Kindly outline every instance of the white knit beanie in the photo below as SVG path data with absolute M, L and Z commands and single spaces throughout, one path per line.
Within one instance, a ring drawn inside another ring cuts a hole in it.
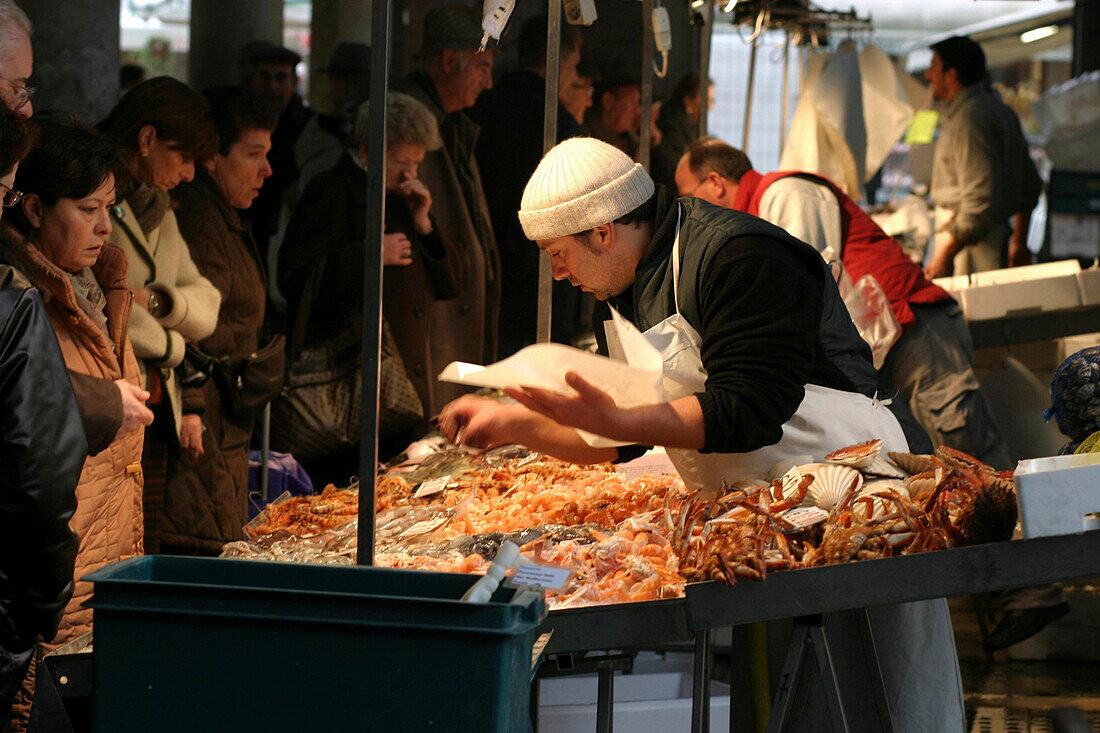
M 546 240 L 575 234 L 618 219 L 647 201 L 655 191 L 654 183 L 641 164 L 636 164 L 622 151 L 595 138 L 569 138 L 551 149 L 540 162 L 525 188 L 518 217 L 527 238 L 534 241 Z

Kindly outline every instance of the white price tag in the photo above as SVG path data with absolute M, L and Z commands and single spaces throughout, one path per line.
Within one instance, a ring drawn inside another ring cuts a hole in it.
M 436 517 L 413 524 L 399 535 L 400 539 L 419 535 L 427 534 L 437 529 L 447 523 L 448 517 Z
M 541 455 L 537 453 L 531 453 L 515 463 L 514 468 L 519 468 L 528 465 L 537 461 L 541 458 Z
M 797 467 L 793 467 L 779 480 L 782 488 L 782 498 L 786 499 L 795 493 L 803 477 Z
M 446 475 L 421 483 L 417 491 L 413 494 L 414 498 L 420 498 L 441 492 L 448 486 L 452 479 L 452 475 Z
M 532 648 L 532 658 L 531 662 L 533 670 L 535 668 L 542 653 L 548 644 L 553 634 L 553 630 L 540 635 L 535 641 Z
M 817 507 L 797 507 L 779 515 L 794 527 L 793 531 L 798 531 L 806 528 L 826 520 L 830 516 L 828 512 Z
M 537 589 L 548 589 L 558 591 L 567 583 L 573 572 L 571 569 L 551 566 L 526 564 L 519 567 L 507 583 L 507 587 L 527 587 Z

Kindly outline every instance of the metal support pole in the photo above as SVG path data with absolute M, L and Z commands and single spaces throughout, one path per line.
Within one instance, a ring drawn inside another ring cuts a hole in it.
M 261 452 L 260 485 L 260 496 L 265 506 L 271 502 L 273 497 L 269 496 L 269 461 L 271 452 L 270 444 L 271 405 L 269 401 L 263 408 L 261 419 Z
M 761 733 L 766 729 L 766 724 L 771 711 L 771 696 L 768 642 L 766 621 L 748 624 L 747 631 L 750 696 L 755 729 Z
M 609 666 L 599 668 L 598 673 L 597 720 L 596 729 L 597 733 L 612 733 L 613 725 L 613 707 L 614 703 L 613 690 L 613 681 L 614 669 Z
M 691 733 L 707 733 L 709 729 L 710 703 L 711 651 L 710 629 L 705 629 L 698 632 L 695 637 L 693 680 L 693 691 Z
M 748 149 L 752 103 L 753 99 L 754 80 L 756 60 L 759 38 L 755 38 L 752 42 L 748 75 L 748 82 L 745 107 L 743 131 L 742 150 L 747 153 Z
M 707 134 L 707 122 L 709 110 L 709 72 L 714 13 L 714 4 L 708 1 L 703 8 L 702 16 L 704 20 L 700 33 L 700 64 L 699 69 L 701 84 L 700 88 L 702 92 L 698 118 L 698 131 L 697 136 L 701 137 Z
M 559 72 L 559 53 L 561 41 L 561 0 L 548 0 L 544 121 L 543 153 L 544 155 L 557 143 L 557 131 Z M 541 249 L 539 257 L 536 342 L 547 343 L 551 341 L 552 298 L 553 277 L 549 253 Z
M 637 160 L 647 171 L 650 166 L 651 128 L 653 104 L 653 73 L 654 51 L 654 37 L 652 24 L 653 0 L 642 0 L 642 65 L 640 78 L 641 82 L 641 114 Z
M 785 143 L 786 128 L 788 117 L 789 75 L 790 47 L 790 30 L 785 28 L 785 40 L 783 62 L 783 75 L 781 109 L 781 119 L 779 129 L 780 151 L 781 156 Z
M 376 0 L 372 2 L 370 103 L 368 126 L 370 143 L 367 164 L 368 178 L 364 270 L 363 325 L 362 427 L 360 435 L 359 498 L 358 530 L 357 535 L 358 565 L 372 565 L 374 556 L 375 500 L 378 447 L 378 417 L 382 310 L 381 303 L 383 269 L 382 262 L 385 198 L 386 108 L 389 62 L 391 3 Z

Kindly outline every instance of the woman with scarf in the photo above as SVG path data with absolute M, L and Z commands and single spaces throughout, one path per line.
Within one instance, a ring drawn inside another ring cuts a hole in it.
M 40 142 L 19 167 L 13 187 L 24 194 L 18 204 L 7 211 L 0 226 L 0 245 L 5 259 L 13 262 L 39 289 L 68 371 L 103 379 L 140 382 L 138 365 L 126 331 L 133 299 L 126 277 L 126 254 L 106 240 L 112 229 L 109 210 L 115 203 L 116 179 L 127 174 L 110 139 L 77 122 L 40 116 Z M 17 729 L 29 710 L 35 667 L 43 652 L 92 630 L 92 610 L 81 605 L 90 598 L 92 585 L 79 579 L 107 564 L 142 553 L 142 429 L 119 433 L 106 449 L 86 459 L 76 488 L 76 510 L 69 524 L 80 540 L 75 561 L 75 591 L 65 608 L 52 646 L 40 644 L 25 687 L 13 708 Z
M 185 341 L 196 341 L 211 335 L 216 325 L 221 296 L 213 284 L 199 273 L 180 230 L 167 192 L 195 176 L 195 163 L 211 158 L 217 150 L 217 135 L 206 114 L 208 106 L 203 97 L 181 82 L 168 77 L 156 77 L 131 88 L 98 126 L 120 149 L 132 181 L 118 192 L 118 202 L 111 210 L 113 229 L 109 239 L 123 250 L 129 262 L 128 282 L 135 302 L 129 330 L 156 417 L 148 432 L 142 463 L 146 473 L 144 506 L 147 548 L 152 554 L 159 551 L 166 467 L 169 453 L 197 461 L 202 453 L 201 405 L 189 405 L 174 372 L 185 356 Z

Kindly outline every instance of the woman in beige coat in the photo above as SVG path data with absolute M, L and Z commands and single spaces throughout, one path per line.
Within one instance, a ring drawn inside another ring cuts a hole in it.
M 189 406 L 174 371 L 184 358 L 185 342 L 206 339 L 215 329 L 221 297 L 216 287 L 197 270 L 180 230 L 167 193 L 182 181 L 193 179 L 195 162 L 211 158 L 217 149 L 217 135 L 207 117 L 205 100 L 181 81 L 160 76 L 137 85 L 125 95 L 99 127 L 117 142 L 132 178 L 130 185 L 120 191 L 118 204 L 111 209 L 113 231 L 109 240 L 123 249 L 129 262 L 128 283 L 135 299 L 129 334 L 139 359 L 156 418 L 147 433 L 143 465 L 146 473 L 145 520 L 147 547 L 151 553 L 159 551 L 167 453 L 178 453 L 193 461 L 202 454 L 201 403 Z
M 40 143 L 19 168 L 14 187 L 25 194 L 19 204 L 3 220 L 0 245 L 40 290 L 69 371 L 112 380 L 125 379 L 136 384 L 140 381 L 137 361 L 126 334 L 133 298 L 126 280 L 127 261 L 123 252 L 105 240 L 112 229 L 108 211 L 114 203 L 116 173 L 126 174 L 110 140 L 79 123 L 47 119 L 42 121 Z M 69 524 L 80 539 L 75 562 L 75 591 L 64 611 L 53 646 L 60 645 L 92 629 L 92 611 L 81 605 L 91 597 L 91 585 L 79 579 L 109 563 L 142 553 L 142 429 L 119 433 L 106 449 L 85 460 L 76 490 L 77 508 Z M 16 730 L 29 708 L 31 681 L 15 705 Z M 36 659 L 52 646 L 41 645 Z M 34 664 L 28 679 L 33 680 Z

